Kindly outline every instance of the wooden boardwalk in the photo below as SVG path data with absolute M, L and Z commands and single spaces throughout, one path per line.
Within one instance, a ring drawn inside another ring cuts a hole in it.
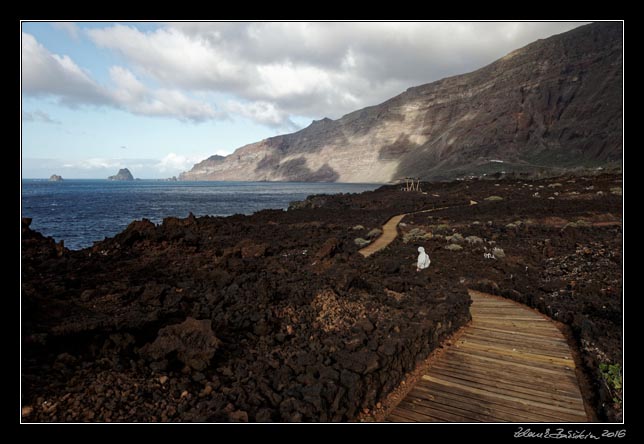
M 397 227 L 400 222 L 407 214 L 402 214 L 394 216 L 388 220 L 382 228 L 383 232 L 375 241 L 359 251 L 365 258 L 384 248 L 390 244 L 398 235 Z
M 570 349 L 563 335 L 548 318 L 524 306 L 506 299 L 470 290 L 473 303 L 471 307 L 472 322 L 464 328 L 462 335 L 431 364 L 419 382 L 387 417 L 387 421 L 398 422 L 588 422 Z
M 411 213 L 402 214 L 391 217 L 382 227 L 383 233 L 373 242 L 359 251 L 364 257 L 368 257 L 388 246 L 398 235 L 398 225 L 406 215 L 438 211 L 449 207 L 438 207 L 440 208 L 435 208 L 423 210 Z

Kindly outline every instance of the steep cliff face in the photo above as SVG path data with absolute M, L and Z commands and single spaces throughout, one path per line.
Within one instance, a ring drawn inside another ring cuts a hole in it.
M 622 156 L 622 108 L 623 28 L 621 23 L 595 23 L 530 44 L 477 71 L 414 87 L 379 105 L 353 112 L 337 120 L 323 119 L 298 132 L 266 139 L 240 148 L 228 157 L 214 156 L 194 166 L 192 170 L 179 176 L 184 180 L 253 180 L 298 181 L 385 182 L 408 175 L 427 179 L 446 178 L 501 169 L 508 171 L 523 171 L 546 167 L 559 168 L 602 165 L 620 161 Z

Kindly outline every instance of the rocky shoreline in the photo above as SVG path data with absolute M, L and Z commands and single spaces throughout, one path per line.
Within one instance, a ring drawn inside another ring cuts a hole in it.
M 314 196 L 286 211 L 264 210 L 251 216 L 167 218 L 161 225 L 137 220 L 121 233 L 84 250 L 71 251 L 30 229 L 28 220 L 22 220 L 22 388 L 23 420 L 39 422 L 260 421 L 351 421 L 377 412 L 379 403 L 446 337 L 470 320 L 467 287 L 484 289 L 525 303 L 572 327 L 597 396 L 594 401 L 601 419 L 619 420 L 620 408 L 606 402 L 613 394 L 603 391 L 598 366 L 602 362 L 621 363 L 621 182 L 617 174 L 532 181 L 513 179 L 423 184 L 424 193 L 407 193 L 390 186 L 357 195 Z M 444 206 L 450 209 L 407 216 L 398 238 L 385 251 L 363 259 L 354 240 L 363 238 L 393 215 Z M 415 245 L 424 245 L 433 260 L 428 273 L 415 273 Z M 484 253 L 496 247 L 504 252 L 486 260 Z

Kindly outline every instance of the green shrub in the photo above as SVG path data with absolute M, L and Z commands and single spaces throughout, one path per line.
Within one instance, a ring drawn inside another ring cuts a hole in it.
M 369 245 L 371 242 L 368 240 L 361 238 L 356 238 L 354 241 L 355 244 L 359 247 L 363 247 Z
M 470 244 L 475 244 L 473 245 L 479 244 L 483 244 L 483 239 L 477 236 L 469 236 L 464 239 Z
M 585 220 L 581 219 L 578 220 L 574 222 L 570 222 L 565 225 L 564 228 L 568 228 L 569 227 L 573 228 L 590 227 L 591 223 Z
M 604 381 L 612 397 L 614 402 L 621 405 L 622 399 L 622 372 L 620 364 L 611 364 L 601 363 L 599 367 Z
M 423 230 L 419 228 L 413 228 L 413 229 L 409 231 L 403 235 L 403 243 L 407 243 L 411 241 L 421 240 L 425 240 L 426 238 L 427 233 Z
M 462 235 L 458 233 L 454 233 L 453 235 L 447 236 L 445 238 L 446 241 L 453 243 L 461 243 L 465 240 L 464 239 Z
M 436 226 L 435 226 L 434 230 L 437 231 L 446 231 L 450 228 L 448 224 L 440 224 Z

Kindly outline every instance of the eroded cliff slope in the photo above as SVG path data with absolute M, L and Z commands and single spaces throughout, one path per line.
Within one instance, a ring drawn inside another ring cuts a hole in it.
M 409 175 L 429 179 L 448 178 L 466 174 L 478 174 L 502 169 L 508 171 L 526 171 L 544 168 L 592 167 L 620 162 L 622 154 L 622 102 L 623 28 L 621 23 L 594 23 L 532 43 L 479 70 L 411 88 L 386 102 L 348 114 L 337 120 L 322 119 L 297 132 L 270 138 L 241 147 L 228 157 L 212 156 L 181 175 L 182 180 L 234 180 L 384 182 Z

